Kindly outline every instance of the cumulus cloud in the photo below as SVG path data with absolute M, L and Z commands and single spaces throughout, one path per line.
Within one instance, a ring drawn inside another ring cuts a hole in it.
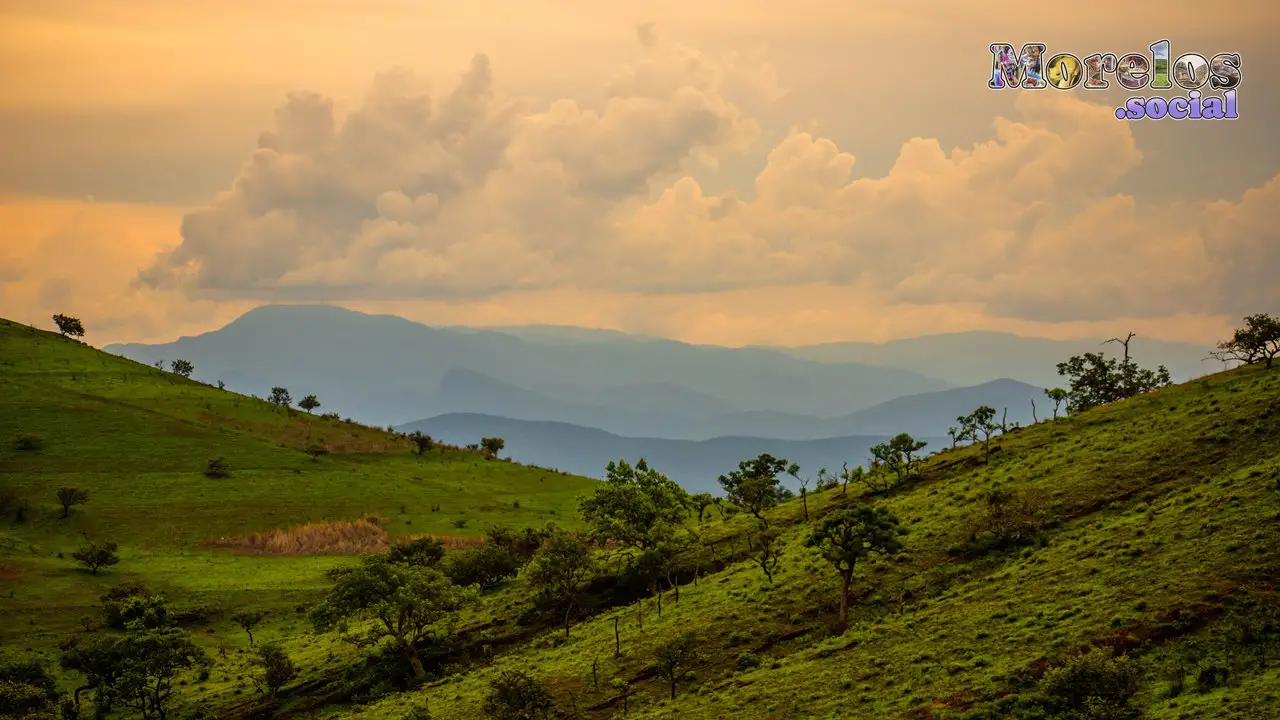
M 665 41 L 650 24 L 636 30 L 643 57 L 617 74 L 594 104 L 564 98 L 541 108 L 496 93 L 488 60 L 478 56 L 454 90 L 436 97 L 406 70 L 379 75 L 360 107 L 339 122 L 331 101 L 316 94 L 291 95 L 229 189 L 182 220 L 182 244 L 162 254 L 140 275 L 143 283 L 212 298 L 363 300 L 477 298 L 512 292 L 574 288 L 593 292 L 690 293 L 786 285 L 854 285 L 875 289 L 886 301 L 922 305 L 972 303 L 997 316 L 1062 322 L 1193 313 L 1239 313 L 1278 304 L 1280 291 L 1266 279 L 1280 272 L 1280 239 L 1276 234 L 1280 179 L 1233 200 L 1198 207 L 1140 207 L 1124 189 L 1125 175 L 1143 161 L 1128 124 L 1115 121 L 1112 110 L 1067 93 L 1029 93 L 1019 97 L 1016 118 L 996 118 L 989 141 L 947 151 L 933 139 L 910 139 L 885 177 L 856 177 L 856 158 L 827 139 L 795 131 L 770 149 L 752 186 L 708 194 L 696 179 L 698 166 L 757 149 L 761 129 L 743 108 L 782 95 L 771 66 L 717 57 Z

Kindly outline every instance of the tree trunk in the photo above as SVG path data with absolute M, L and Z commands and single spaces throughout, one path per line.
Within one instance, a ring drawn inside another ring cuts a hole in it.
M 415 679 L 422 679 L 426 677 L 426 673 L 420 657 L 414 647 L 410 644 L 406 643 L 404 646 L 405 654 L 411 665 Z
M 571 604 L 566 610 L 565 614 L 564 623 L 565 636 L 566 642 L 570 637 L 570 616 L 572 608 Z
M 620 648 L 619 617 L 615 617 L 614 620 L 615 642 L 615 649 L 614 658 L 621 657 Z
M 66 519 L 69 515 L 69 505 L 64 505 L 61 517 L 61 519 Z
M 676 687 L 677 683 L 673 678 L 670 684 L 670 697 L 673 701 L 676 697 Z
M 656 585 L 655 586 L 657 605 L 657 614 L 660 619 L 662 616 L 662 592 L 660 586 Z
M 1033 418 L 1033 424 L 1038 424 L 1038 419 L 1036 413 L 1036 407 L 1034 398 L 1032 398 L 1031 403 Z
M 839 621 L 842 626 L 847 623 L 847 615 L 848 597 L 852 574 L 852 569 L 842 573 L 841 576 L 842 581 L 839 608 Z
M 801 492 L 803 507 L 805 521 L 809 521 L 809 513 L 807 505 L 807 490 L 802 488 L 802 494 Z
M 246 628 L 245 627 L 251 647 L 255 646 L 254 645 L 254 638 L 252 633 L 250 629 Z

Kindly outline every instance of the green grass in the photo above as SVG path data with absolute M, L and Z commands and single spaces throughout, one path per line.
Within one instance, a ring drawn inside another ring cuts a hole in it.
M 232 607 L 267 607 L 274 613 L 261 638 L 282 640 L 304 673 L 281 700 L 280 717 L 399 718 L 410 701 L 428 698 L 436 718 L 477 718 L 490 680 L 505 669 L 523 669 L 543 678 L 566 710 L 575 694 L 583 718 L 622 717 L 610 681 L 633 680 L 629 718 L 961 718 L 1028 688 L 1027 678 L 1093 644 L 1125 648 L 1144 672 L 1138 703 L 1146 718 L 1266 718 L 1280 715 L 1280 673 L 1274 670 L 1280 560 L 1280 370 L 1241 368 L 1072 417 L 1025 428 L 999 439 L 989 465 L 972 446 L 935 455 L 908 489 L 881 500 L 908 528 L 903 555 L 859 566 L 847 631 L 832 630 L 838 581 L 832 569 L 802 546 L 808 528 L 798 499 L 773 510 L 770 521 L 784 531 L 788 551 L 772 585 L 741 555 L 754 520 L 741 515 L 702 524 L 698 566 L 711 570 L 664 597 L 661 618 L 652 597 L 578 618 L 566 643 L 554 622 L 518 623 L 531 601 L 518 579 L 487 595 L 461 619 L 470 654 L 455 657 L 425 687 L 406 693 L 366 688 L 362 697 L 319 700 L 360 667 L 368 652 L 311 633 L 298 609 L 315 601 L 324 586 L 322 571 L 343 558 L 255 558 L 193 548 L 202 538 L 376 512 L 405 532 L 472 533 L 488 522 L 573 525 L 575 498 L 589 488 L 589 481 L 446 450 L 422 462 L 386 433 L 281 413 L 251 401 L 89 351 L 67 340 L 0 326 L 0 433 L 34 432 L 47 438 L 40 455 L 0 454 L 0 480 L 44 503 L 27 525 L 3 524 L 5 583 L 0 610 L 15 619 L 2 639 L 52 656 L 52 642 L 75 629 L 97 591 L 124 576 L 141 576 L 189 607 L 212 607 L 211 618 L 192 630 L 218 662 L 208 680 L 187 686 L 183 703 L 236 718 L 254 705 L 245 635 L 224 620 Z M 993 486 L 1042 491 L 1051 522 L 1035 545 L 981 554 L 968 549 L 969 528 Z M 652 672 L 656 645 L 689 629 L 699 634 L 706 658 L 672 701 Z M 81 532 L 125 544 L 122 563 L 96 579 L 55 556 L 77 545 Z M 1245 662 L 1234 637 L 1242 622 L 1268 627 L 1273 645 L 1260 645 L 1267 663 Z M 92 500 L 59 521 L 52 491 L 62 484 L 88 487 Z M 298 450 L 322 434 L 335 445 L 341 433 L 357 433 L 348 451 L 312 461 Z M 810 494 L 811 518 L 860 499 L 851 488 Z M 1232 667 L 1224 687 L 1195 687 L 1197 669 L 1218 663 Z M 199 472 L 214 453 L 233 460 L 233 478 L 214 482 Z M 618 618 L 623 656 L 614 658 L 614 617 Z M 451 527 L 459 513 L 473 519 L 464 532 Z M 1169 691 L 1178 672 L 1188 687 L 1177 695 Z

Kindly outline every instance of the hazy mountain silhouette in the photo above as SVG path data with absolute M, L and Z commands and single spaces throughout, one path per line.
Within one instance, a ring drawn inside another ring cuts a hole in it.
M 910 371 L 853 364 L 831 364 L 799 359 L 774 349 L 698 346 L 666 340 L 590 339 L 550 342 L 527 340 L 499 332 L 433 328 L 394 316 L 370 315 L 324 305 L 276 305 L 254 309 L 219 330 L 161 345 L 112 345 L 106 350 L 144 362 L 181 357 L 195 363 L 197 378 L 211 382 L 222 378 L 232 389 L 263 396 L 274 384 L 288 387 L 294 394 L 317 393 L 327 410 L 374 423 L 398 422 L 460 409 L 432 407 L 438 387 L 450 369 L 463 368 L 568 405 L 585 406 L 629 402 L 646 386 L 666 388 L 649 394 L 644 412 L 677 417 L 708 417 L 728 407 L 830 417 L 852 412 L 899 396 L 946 388 L 945 383 Z M 691 407 L 700 396 L 709 403 L 705 413 Z
M 895 367 L 939 378 L 953 385 L 972 385 L 1000 377 L 1011 378 L 1043 387 L 1065 385 L 1056 372 L 1056 365 L 1072 356 L 1088 352 L 1099 352 L 1119 356 L 1123 350 L 1116 344 L 1101 345 L 1106 338 L 1075 340 L 1056 340 L 1021 336 L 1000 332 L 975 331 L 932 335 L 883 343 L 845 342 L 778 349 L 795 357 L 831 363 L 860 363 Z M 1184 380 L 1223 369 L 1220 363 L 1205 360 L 1209 349 L 1192 344 L 1166 342 L 1138 336 L 1131 341 L 1131 355 L 1143 367 L 1167 366 L 1175 380 Z
M 885 440 L 886 436 L 839 437 L 800 441 L 744 437 L 721 437 L 701 441 L 624 437 L 597 429 L 556 422 L 537 422 L 474 414 L 450 414 L 402 425 L 397 429 L 423 432 L 446 442 L 463 445 L 478 442 L 481 437 L 494 436 L 503 437 L 506 448 L 502 454 L 521 462 L 592 477 L 602 477 L 607 462 L 624 458 L 633 463 L 641 457 L 691 491 L 719 491 L 717 476 L 737 467 L 738 462 L 766 452 L 801 464 L 802 476 L 812 477 L 821 466 L 837 472 L 845 461 L 851 466 L 865 463 L 871 446 Z M 950 442 L 933 438 L 927 450 L 940 449 Z

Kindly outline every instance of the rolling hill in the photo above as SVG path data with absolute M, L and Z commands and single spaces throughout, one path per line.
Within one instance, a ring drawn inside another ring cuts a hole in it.
M 568 613 L 539 596 L 527 571 L 482 593 L 459 613 L 455 629 L 423 644 L 430 672 L 423 683 L 406 682 L 402 656 L 313 631 L 303 614 L 330 586 L 323 571 L 355 562 L 352 558 L 298 554 L 256 556 L 201 546 L 204 539 L 365 512 L 383 513 L 396 532 L 473 533 L 480 522 L 581 527 L 575 500 L 599 486 L 589 480 L 445 449 L 416 459 L 400 436 L 330 419 L 307 417 L 96 352 L 76 342 L 0 323 L 0 434 L 40 436 L 39 450 L 7 443 L 0 458 L 0 488 L 9 492 L 0 531 L 0 641 L 55 669 L 64 637 L 111 637 L 93 621 L 98 596 L 120 580 L 141 580 L 164 592 L 177 609 L 179 628 L 210 654 L 208 672 L 186 671 L 177 679 L 171 717 L 384 719 L 421 718 L 460 720 L 482 717 L 496 680 L 521 672 L 568 717 L 650 719 L 869 718 L 895 720 L 1087 719 L 1214 720 L 1275 717 L 1280 704 L 1280 371 L 1247 366 L 1011 432 L 983 446 L 966 446 L 929 457 L 897 490 L 876 494 L 860 486 L 817 490 L 763 511 L 779 562 L 769 578 L 757 563 L 763 528 L 747 511 L 686 519 L 678 547 L 665 547 L 663 571 L 652 584 L 627 581 L 628 555 L 613 547 L 597 548 L 592 573 Z M 901 553 L 863 556 L 853 570 L 848 623 L 836 622 L 840 577 L 808 540 L 841 510 L 875 507 L 899 520 Z M 274 698 L 255 691 L 255 650 L 230 616 L 243 608 L 271 612 L 255 631 L 260 643 L 275 642 L 301 670 Z M 122 561 L 95 577 L 62 556 L 86 539 L 120 539 Z M 72 483 L 90 489 L 89 501 L 61 519 L 52 493 Z M 686 670 L 667 683 L 660 662 L 683 636 Z M 232 460 L 231 478 L 207 479 L 200 471 L 215 452 Z M 319 439 L 333 451 L 314 460 L 302 450 Z M 56 673 L 65 692 L 83 683 L 79 673 Z

